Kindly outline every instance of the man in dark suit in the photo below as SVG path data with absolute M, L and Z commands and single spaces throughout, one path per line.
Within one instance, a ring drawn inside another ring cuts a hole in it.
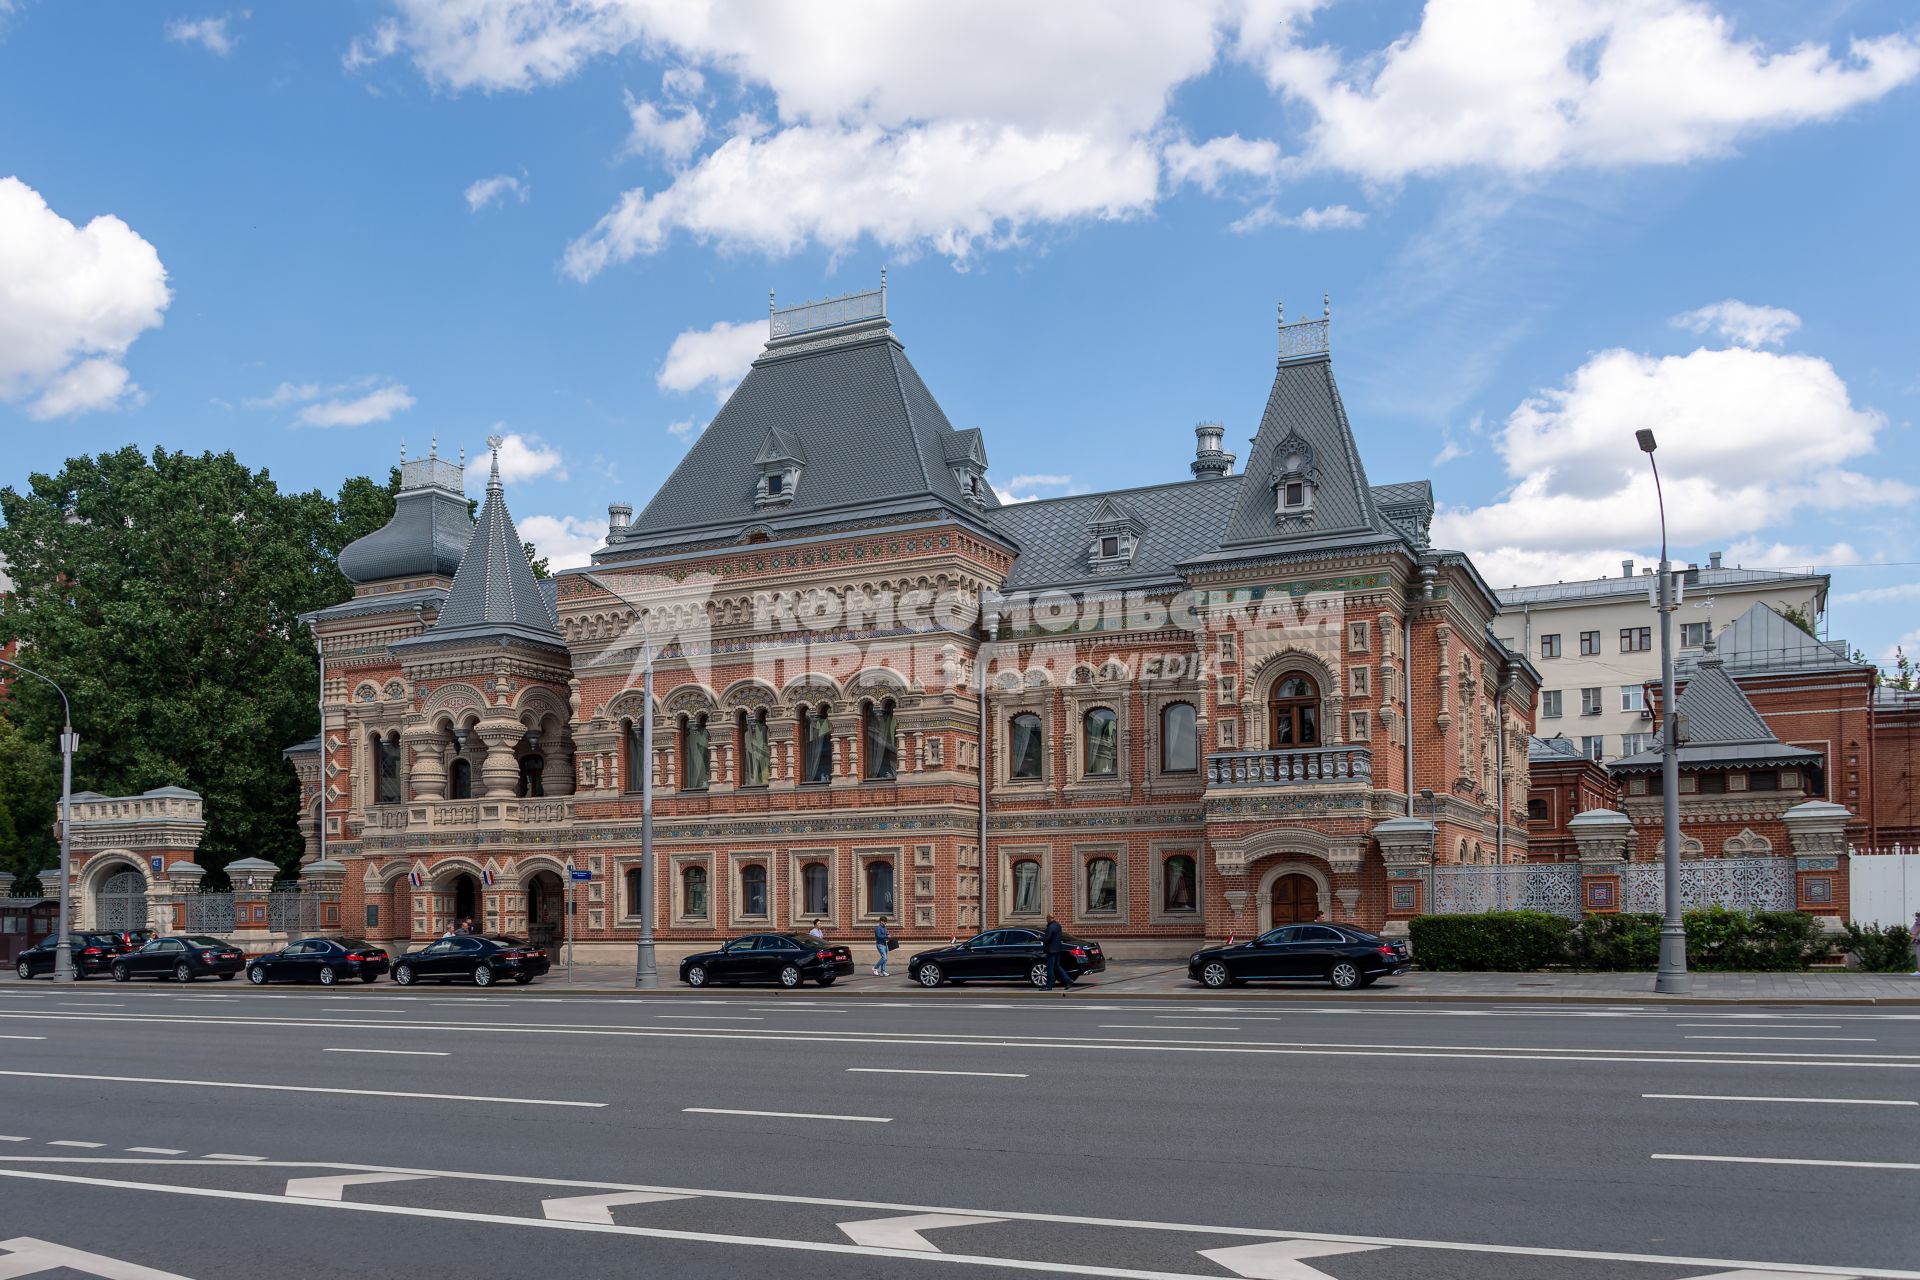
M 1060 924 L 1054 916 L 1048 915 L 1043 937 L 1043 947 L 1047 959 L 1048 973 L 1046 990 L 1052 991 L 1057 976 L 1062 986 L 1062 996 L 1071 990 L 1073 984 L 1064 966 L 1063 957 L 1066 949 Z

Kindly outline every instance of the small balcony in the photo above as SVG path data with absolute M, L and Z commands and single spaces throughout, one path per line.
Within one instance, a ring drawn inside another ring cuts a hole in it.
M 1262 751 L 1213 753 L 1206 758 L 1207 787 L 1257 787 L 1351 783 L 1371 784 L 1371 750 L 1365 746 L 1335 745 L 1309 748 L 1285 748 Z

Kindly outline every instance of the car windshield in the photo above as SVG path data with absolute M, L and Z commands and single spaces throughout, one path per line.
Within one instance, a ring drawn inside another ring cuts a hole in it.
M 192 935 L 187 937 L 186 941 L 199 948 L 224 949 L 229 945 L 224 941 L 215 937 L 200 935 Z

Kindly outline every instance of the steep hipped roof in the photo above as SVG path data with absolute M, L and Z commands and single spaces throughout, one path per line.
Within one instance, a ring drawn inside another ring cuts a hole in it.
M 464 465 L 437 458 L 437 451 L 424 459 L 402 462 L 401 490 L 396 494 L 394 515 L 384 527 L 351 543 L 341 551 L 337 565 L 350 582 L 359 585 L 402 578 L 454 574 L 473 530 L 463 486 Z
M 1844 642 L 1817 639 L 1764 602 L 1757 602 L 1716 637 L 1718 658 L 1727 669 L 1750 675 L 1768 671 L 1837 670 L 1871 666 L 1851 660 Z
M 1783 745 L 1715 656 L 1704 659 L 1675 702 L 1676 713 L 1686 716 L 1688 741 L 1678 751 L 1682 769 L 1750 764 L 1781 764 L 1823 760 L 1821 752 Z M 1607 766 L 1614 772 L 1649 772 L 1660 767 L 1663 753 L 1657 748 L 1618 759 Z
M 1228 546 L 1274 543 L 1337 534 L 1387 533 L 1388 528 L 1375 510 L 1372 494 L 1326 353 L 1280 362 L 1241 483 L 1238 503 L 1222 541 Z M 1283 453 L 1304 443 L 1317 478 L 1311 526 L 1294 533 L 1283 532 L 1277 527 L 1271 483 L 1281 468 Z
M 1239 479 L 1188 480 L 1159 486 L 1007 504 L 991 514 L 992 524 L 1013 539 L 1021 549 L 1004 589 L 1011 591 L 1060 586 L 1136 586 L 1145 582 L 1178 580 L 1177 564 L 1216 547 L 1233 507 Z M 1127 567 L 1096 572 L 1089 563 L 1090 531 L 1102 507 L 1117 504 L 1138 523 L 1136 552 Z
M 456 575 L 435 624 L 421 636 L 394 646 L 415 645 L 487 635 L 508 636 L 556 645 L 560 643 L 554 607 L 536 579 L 506 505 L 498 465 L 499 437 L 489 440 L 494 450 L 486 497 Z

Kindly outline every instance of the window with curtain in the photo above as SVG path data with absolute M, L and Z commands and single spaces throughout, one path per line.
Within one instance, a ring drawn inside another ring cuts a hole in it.
M 1012 895 L 1011 914 L 1038 914 L 1042 911 L 1041 878 L 1041 865 L 1037 860 L 1022 859 L 1014 862 L 1011 867 Z
M 376 778 L 376 804 L 393 804 L 403 802 L 400 774 L 400 746 L 397 739 L 376 737 L 373 742 L 375 754 Z
M 711 761 L 707 716 L 701 714 L 682 718 L 682 787 L 687 790 L 705 790 L 709 786 Z
M 1191 703 L 1172 703 L 1163 708 L 1161 714 L 1161 770 L 1165 773 L 1189 773 L 1198 771 L 1197 722 L 1196 708 Z
M 894 867 L 891 861 L 867 861 L 864 869 L 867 913 L 874 915 L 892 915 L 894 908 Z
M 521 798 L 536 798 L 544 796 L 544 757 L 536 753 L 530 753 L 521 757 L 519 764 L 519 777 L 516 794 Z
M 708 914 L 708 872 L 704 866 L 691 865 L 684 868 L 681 873 L 682 901 L 682 914 L 688 918 L 705 919 Z
M 1319 743 L 1318 728 L 1320 709 L 1318 688 L 1314 681 L 1304 674 L 1294 673 L 1282 677 L 1275 682 L 1270 699 L 1270 745 L 1275 748 L 1313 746 Z
M 625 722 L 623 767 L 622 771 L 624 792 L 637 795 L 642 789 L 645 764 L 645 754 L 642 723 L 630 720 Z
M 465 800 L 472 798 L 472 775 L 471 762 L 464 758 L 456 758 L 450 767 L 448 793 L 450 799 Z
M 1095 857 L 1086 862 L 1086 910 L 1090 913 L 1117 912 L 1117 865 L 1114 859 L 1105 857 Z
M 750 864 L 742 868 L 739 874 L 741 894 L 740 899 L 740 915 L 765 917 L 768 913 L 768 885 L 767 868 L 760 864 Z
M 803 914 L 812 917 L 823 917 L 829 913 L 829 869 L 825 863 L 811 862 L 804 865 L 801 872 L 803 907 Z
M 643 881 L 640 867 L 630 867 L 625 874 L 626 912 L 627 916 L 639 916 L 643 908 Z
M 1032 713 L 1022 713 L 1013 717 L 1010 726 L 1010 776 L 1014 779 L 1040 779 L 1043 775 L 1043 731 L 1040 717 Z
M 1163 862 L 1163 911 L 1170 913 L 1192 912 L 1197 910 L 1196 891 L 1195 860 L 1189 855 L 1180 854 L 1169 857 Z
M 763 787 L 768 785 L 770 776 L 770 751 L 768 727 L 765 711 L 749 714 L 743 712 L 741 753 L 742 765 L 742 786 Z
M 890 699 L 878 704 L 868 704 L 864 711 L 865 775 L 868 779 L 883 780 L 896 778 L 898 757 L 895 730 L 894 704 Z
M 824 707 L 803 710 L 804 762 L 803 781 L 807 783 L 827 783 L 831 781 L 833 766 L 833 751 L 830 721 Z
M 1117 775 L 1117 717 L 1111 709 L 1102 707 L 1088 710 L 1083 717 L 1084 752 L 1083 757 L 1084 774 L 1089 777 L 1112 777 Z

